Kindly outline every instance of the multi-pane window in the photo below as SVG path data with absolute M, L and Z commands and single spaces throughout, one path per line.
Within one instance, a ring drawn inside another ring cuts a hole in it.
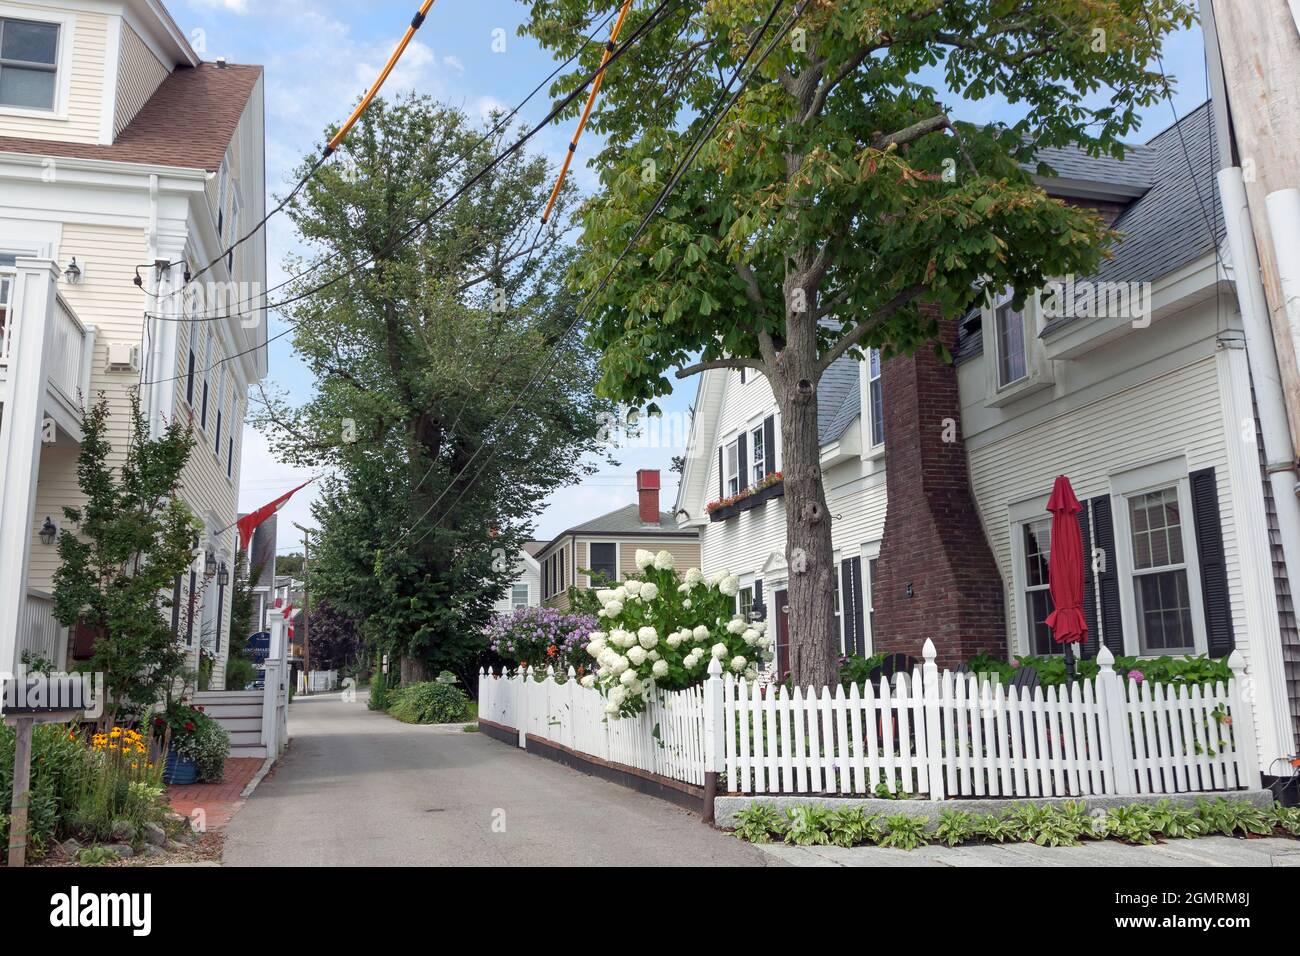
M 1171 486 L 1128 498 L 1133 562 L 1133 584 L 1141 653 L 1189 653 L 1195 650 L 1191 602 L 1183 539 L 1183 524 L 1177 487 Z
M 869 352 L 868 361 L 868 376 L 870 411 L 871 443 L 873 447 L 883 444 L 884 440 L 883 405 L 883 395 L 881 377 L 881 359 L 879 349 L 871 348 Z
M 1049 587 L 1049 564 L 1051 545 L 1051 518 L 1045 517 L 1022 525 L 1022 544 L 1024 556 L 1024 605 L 1029 630 L 1031 653 L 1038 655 L 1048 655 L 1060 652 L 1060 646 L 1055 644 L 1046 621 L 1052 610 L 1052 604 Z
M 732 441 L 725 446 L 724 453 L 724 485 L 727 496 L 735 495 L 740 491 L 741 485 L 738 441 Z
M 736 597 L 736 607 L 737 613 L 747 622 L 754 603 L 754 589 L 750 587 L 739 588 Z
M 750 432 L 751 466 L 751 483 L 758 483 L 764 478 L 768 471 L 764 438 L 764 427 L 760 425 Z
M 997 340 L 998 382 L 999 387 L 1006 387 L 1025 378 L 1027 374 L 1027 366 L 1024 315 L 1022 311 L 1014 309 L 1009 299 L 996 307 L 994 314 L 994 323 Z
M 0 357 L 6 356 L 9 348 L 9 322 L 12 294 L 12 277 L 0 272 Z
M 59 26 L 55 24 L 0 17 L 0 105 L 30 109 L 53 110 L 55 105 L 59 35 Z
M 528 585 L 526 584 L 516 584 L 512 586 L 511 601 L 511 605 L 512 609 L 516 610 L 527 607 L 529 600 Z
M 606 582 L 613 582 L 618 579 L 617 558 L 617 545 L 613 543 L 593 543 L 589 544 L 589 568 L 594 579 L 602 578 Z

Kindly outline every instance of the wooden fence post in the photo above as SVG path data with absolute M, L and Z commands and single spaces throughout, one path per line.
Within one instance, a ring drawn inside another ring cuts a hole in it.
M 1258 764 L 1254 720 L 1254 708 L 1253 679 L 1246 676 L 1245 662 L 1239 650 L 1234 649 L 1227 662 L 1232 674 L 1228 687 L 1230 714 L 1232 721 L 1232 733 L 1235 745 L 1239 782 L 1253 790 L 1261 785 L 1260 768 Z
M 715 657 L 711 657 L 708 667 L 708 676 L 703 689 L 704 793 L 703 822 L 712 826 L 715 821 L 715 804 L 719 773 L 723 770 L 724 712 L 721 662 Z
M 1103 765 L 1109 767 L 1114 794 L 1129 795 L 1136 792 L 1131 748 L 1128 709 L 1122 678 L 1113 670 L 1114 656 L 1104 644 L 1099 650 L 1096 658 L 1099 668 L 1096 683 L 1098 712 L 1104 725 L 1102 732 L 1104 740 Z
M 928 770 L 930 797 L 933 801 L 945 799 L 944 765 L 940 682 L 936 660 L 937 652 L 932 640 L 927 638 L 923 647 L 923 685 L 925 724 L 924 738 L 926 751 L 925 758 Z
M 525 668 L 521 666 L 519 673 L 522 677 L 518 701 L 519 725 L 518 729 L 519 735 L 518 742 L 519 748 L 527 749 L 527 738 L 529 719 L 529 700 L 531 693 L 531 686 L 533 682 L 533 670 L 531 666 Z

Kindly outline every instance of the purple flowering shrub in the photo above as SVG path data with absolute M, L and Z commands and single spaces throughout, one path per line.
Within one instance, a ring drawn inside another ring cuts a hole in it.
M 548 607 L 525 607 L 508 614 L 496 614 L 488 624 L 487 635 L 490 649 L 511 666 L 531 666 L 542 672 L 548 666 L 554 666 L 558 673 L 565 673 L 571 664 L 581 673 L 586 662 L 584 650 L 589 634 L 598 629 L 596 618 L 590 615 L 571 613 Z

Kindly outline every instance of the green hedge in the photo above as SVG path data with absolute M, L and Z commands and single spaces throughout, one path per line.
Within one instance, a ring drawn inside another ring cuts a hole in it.
M 453 685 L 437 681 L 432 681 L 407 685 L 391 692 L 388 711 L 390 715 L 403 722 L 424 724 L 453 723 L 467 720 L 471 717 L 470 701 L 462 691 Z

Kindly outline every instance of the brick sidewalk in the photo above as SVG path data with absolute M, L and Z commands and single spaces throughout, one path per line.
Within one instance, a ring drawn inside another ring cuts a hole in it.
M 166 791 L 169 803 L 176 812 L 189 817 L 195 808 L 201 808 L 206 816 L 205 824 L 208 830 L 223 827 L 236 812 L 241 802 L 240 794 L 256 774 L 264 762 L 263 758 L 226 758 L 223 782 L 214 784 L 208 783 L 169 786 Z

